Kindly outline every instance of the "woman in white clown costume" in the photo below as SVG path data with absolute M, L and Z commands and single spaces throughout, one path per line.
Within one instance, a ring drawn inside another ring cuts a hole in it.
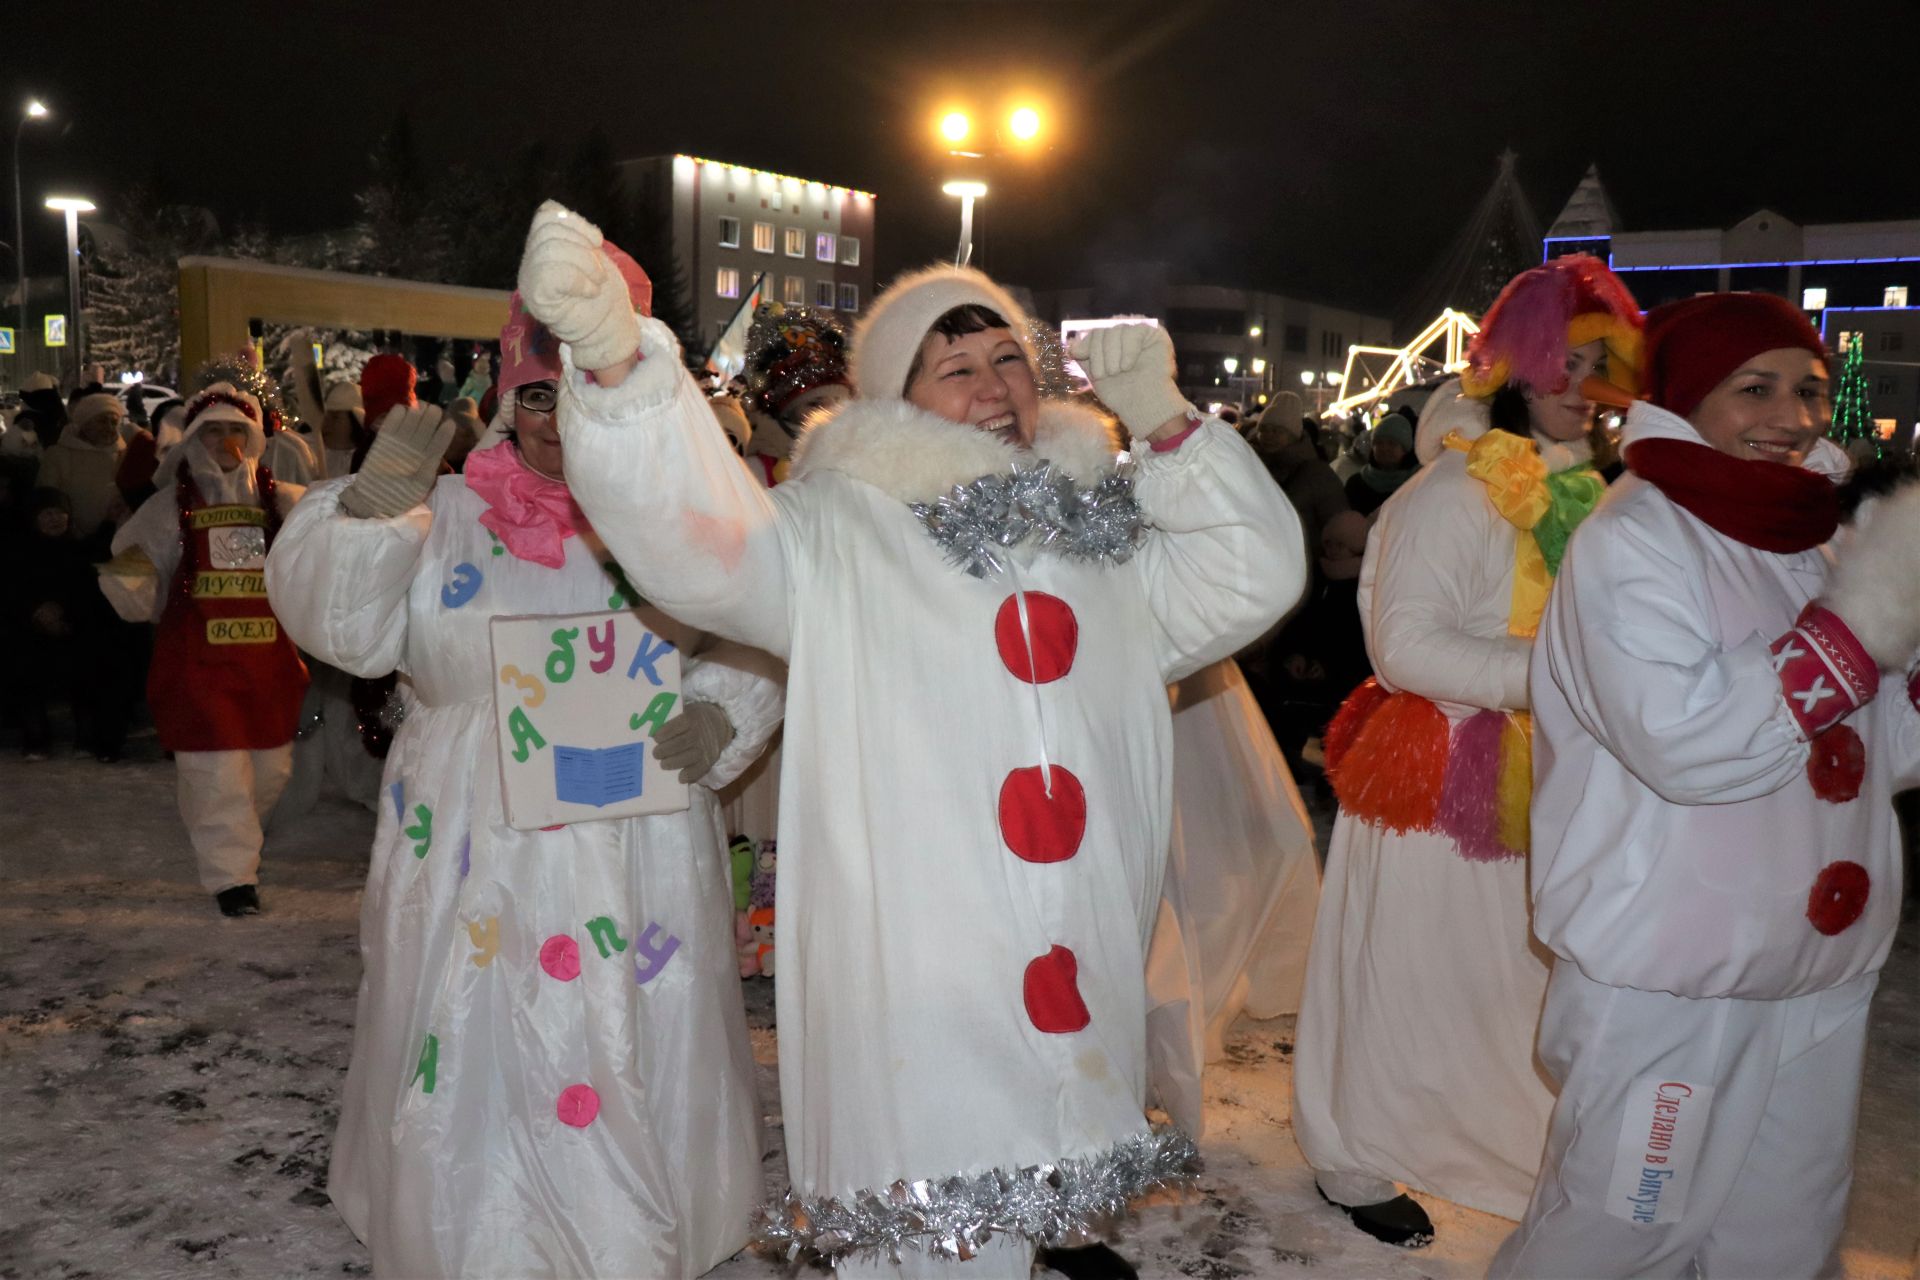
M 1543 1144 L 1553 1093 L 1534 1060 L 1533 1043 L 1548 975 L 1547 959 L 1531 937 L 1527 897 L 1528 677 L 1533 635 L 1568 536 L 1604 492 L 1585 444 L 1598 396 L 1617 400 L 1633 387 L 1640 314 L 1623 287 L 1598 260 L 1571 255 L 1518 275 L 1495 302 L 1471 347 L 1459 401 L 1427 409 L 1466 425 L 1382 509 L 1369 538 L 1357 600 L 1375 677 L 1350 696 L 1325 733 L 1328 770 L 1340 803 L 1325 873 L 1296 1039 L 1293 1126 L 1322 1195 L 1378 1239 L 1414 1248 L 1432 1239 L 1430 1217 L 1397 1183 L 1482 1211 L 1515 1218 L 1523 1211 Z
M 744 472 L 684 371 L 671 332 L 626 307 L 598 257 L 598 230 L 552 203 L 536 214 L 519 279 L 530 308 L 570 344 L 561 415 L 574 491 L 649 598 L 688 620 L 789 659 L 777 938 L 782 1097 L 792 1197 L 768 1212 L 767 1239 L 832 1260 L 844 1274 L 1026 1275 L 1035 1245 L 1081 1244 L 1132 1197 L 1185 1171 L 1192 1143 L 1146 1125 L 1143 966 L 1169 834 L 1169 716 L 1165 684 L 1243 646 L 1295 600 L 1301 577 L 1251 567 L 1303 563 L 1298 520 L 1241 439 L 1179 397 L 1166 335 L 1145 325 L 1104 330 L 1078 359 L 1136 441 L 1133 479 L 1120 476 L 1103 419 L 1040 401 L 1022 313 L 978 271 L 938 267 L 894 283 L 856 333 L 850 366 L 858 398 L 807 432 L 788 480 L 770 492 Z
M 1805 1277 L 1840 1273 L 1835 1251 L 1846 1216 L 1869 1006 L 1900 917 L 1902 856 L 1891 796 L 1920 781 L 1920 486 L 1910 484 L 1864 509 L 1850 532 L 1835 538 L 1845 454 L 1826 439 L 1830 394 L 1824 343 L 1797 306 L 1773 295 L 1721 293 L 1665 305 L 1646 317 L 1645 402 L 1632 406 L 1623 434 L 1628 475 L 1575 538 L 1544 620 L 1531 678 L 1539 778 L 1533 810 L 1535 931 L 1556 955 L 1540 1036 L 1540 1055 L 1561 1085 L 1544 1162 L 1524 1219 L 1496 1256 L 1491 1274 L 1504 1277 Z
M 567 493 L 556 421 L 557 345 L 516 303 L 503 337 L 502 411 L 512 438 L 471 453 L 463 475 L 437 475 L 453 426 L 431 405 L 389 413 L 358 474 L 317 486 L 296 510 L 268 563 L 268 586 L 289 631 L 318 658 L 361 676 L 401 670 L 410 691 L 407 716 L 392 743 L 362 920 L 364 976 L 328 1191 L 383 1276 L 692 1276 L 705 1272 L 744 1245 L 761 1191 L 759 1121 L 733 945 L 723 836 L 713 792 L 753 759 L 779 720 L 779 686 L 641 602 Z M 516 831 L 505 816 L 489 622 L 496 616 L 601 613 L 638 620 L 686 654 L 679 715 L 653 734 L 656 759 L 689 782 L 690 808 L 681 812 Z M 609 245 L 608 265 L 631 305 L 645 306 L 645 276 Z

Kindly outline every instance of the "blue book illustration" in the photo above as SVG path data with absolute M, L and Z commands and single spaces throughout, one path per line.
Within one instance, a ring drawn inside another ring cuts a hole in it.
M 555 745 L 553 750 L 556 796 L 562 802 L 601 807 L 642 796 L 644 788 L 644 770 L 647 742 L 640 741 L 598 749 Z

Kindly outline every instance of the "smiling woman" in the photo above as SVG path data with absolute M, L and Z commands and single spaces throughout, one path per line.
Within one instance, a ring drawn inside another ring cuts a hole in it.
M 898 279 L 871 308 L 851 346 L 856 397 L 807 429 L 788 481 L 769 491 L 737 464 L 663 325 L 643 319 L 599 345 L 609 360 L 566 371 L 559 416 L 572 488 L 642 592 L 673 614 L 790 660 L 778 898 L 777 967 L 790 1198 L 768 1205 L 761 1234 L 785 1253 L 815 1252 L 845 1275 L 1025 1275 L 1035 1246 L 1080 1243 L 1124 1202 L 1186 1172 L 1191 1140 L 1145 1122 L 1145 955 L 1171 830 L 1168 681 L 1229 655 L 1261 632 L 1298 597 L 1306 561 L 1297 519 L 1240 437 L 1179 398 L 1167 335 L 1146 325 L 1101 330 L 1078 359 L 1136 443 L 1132 475 L 1117 472 L 1118 445 L 1101 417 L 1038 399 L 1020 306 L 980 272 L 939 267 Z M 550 204 L 538 213 L 520 273 L 521 295 L 571 344 L 574 313 L 609 288 L 592 226 Z M 924 1178 L 933 1191 L 914 1203 L 888 1189 Z

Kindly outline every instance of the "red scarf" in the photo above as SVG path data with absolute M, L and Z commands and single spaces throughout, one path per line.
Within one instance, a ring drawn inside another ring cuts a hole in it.
M 1660 489 L 1671 500 L 1719 532 L 1748 546 L 1775 553 L 1796 553 L 1822 545 L 1833 537 L 1840 519 L 1837 487 L 1825 476 L 1798 466 L 1732 457 L 1705 444 L 1665 438 L 1650 438 L 1631 443 L 1624 452 L 1628 468 Z

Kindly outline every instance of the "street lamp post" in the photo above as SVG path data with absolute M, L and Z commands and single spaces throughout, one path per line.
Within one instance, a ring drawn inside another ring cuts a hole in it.
M 24 221 L 20 163 L 20 150 L 24 126 L 30 120 L 44 119 L 49 113 L 48 108 L 36 99 L 30 99 L 25 105 L 16 127 L 13 149 L 13 177 L 16 219 L 15 253 L 19 285 L 18 308 L 18 327 L 15 342 L 15 383 L 24 385 L 24 347 L 28 325 L 27 270 L 24 245 Z
M 84 331 L 79 312 L 79 271 L 78 214 L 93 212 L 96 207 L 90 200 L 74 197 L 50 197 L 45 202 L 46 208 L 64 213 L 67 252 L 69 347 L 73 354 L 74 389 L 78 388 L 85 360 Z
M 945 194 L 959 197 L 961 201 L 961 215 L 959 239 L 955 259 L 955 266 L 966 266 L 971 258 L 974 201 L 987 195 L 986 183 L 974 181 L 949 181 L 941 188 Z

